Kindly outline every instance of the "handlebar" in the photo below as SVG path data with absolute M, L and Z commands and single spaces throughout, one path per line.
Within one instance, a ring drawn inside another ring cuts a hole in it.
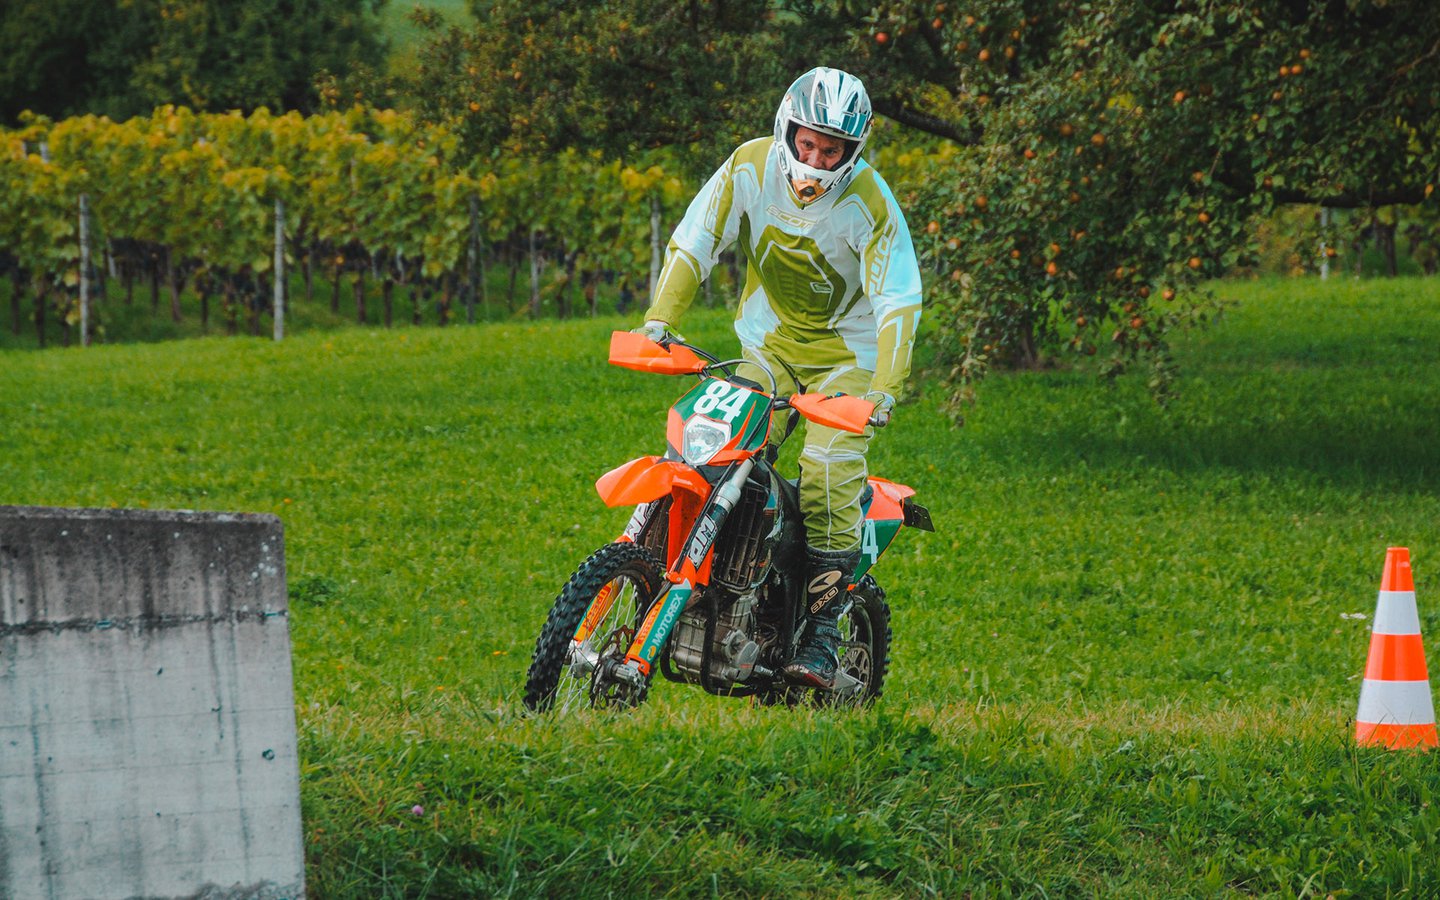
M 698 356 L 706 360 L 713 365 L 722 363 L 722 360 L 717 356 L 677 338 L 668 336 L 656 342 L 660 346 L 667 349 L 672 346 L 684 347 Z
M 723 360 L 712 354 L 673 338 L 656 341 L 640 333 L 617 331 L 611 334 L 610 363 L 627 368 L 663 374 L 694 374 L 703 378 L 711 375 L 713 369 L 730 369 L 728 378 L 733 378 L 735 368 L 749 360 L 741 359 Z M 841 394 L 827 395 L 816 393 L 797 394 L 789 398 L 777 398 L 778 386 L 774 373 L 763 367 L 771 382 L 772 409 L 792 408 L 812 422 L 854 433 L 863 433 L 866 426 L 881 427 L 886 424 L 874 415 L 875 405 L 864 398 Z

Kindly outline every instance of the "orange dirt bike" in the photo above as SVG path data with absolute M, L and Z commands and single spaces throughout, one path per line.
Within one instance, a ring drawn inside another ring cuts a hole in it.
M 623 534 L 582 562 L 559 594 L 538 637 L 523 700 L 532 711 L 637 705 L 645 701 L 656 670 L 672 681 L 696 684 L 715 694 L 756 697 L 763 703 L 861 704 L 880 696 L 889 663 L 890 614 L 884 593 L 868 571 L 904 525 L 933 531 L 928 511 L 911 501 L 912 488 L 871 476 L 862 501 L 865 515 L 860 560 L 840 616 L 839 674 L 830 690 L 787 685 L 779 672 L 795 652 L 804 622 L 806 548 L 796 483 L 777 474 L 771 432 L 772 412 L 790 409 L 813 422 L 861 434 L 871 422 L 874 405 L 858 397 L 804 393 L 785 398 L 733 373 L 742 360 L 722 360 L 678 341 L 655 342 L 641 334 L 614 332 L 610 349 L 610 363 L 646 372 L 699 375 L 699 383 L 676 402 L 669 412 L 666 455 L 638 457 L 602 476 L 595 485 L 606 505 L 636 507 Z

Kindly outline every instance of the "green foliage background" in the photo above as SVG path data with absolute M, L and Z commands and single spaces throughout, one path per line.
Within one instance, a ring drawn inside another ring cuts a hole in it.
M 13 125 L 26 110 L 56 118 L 89 113 L 120 119 L 147 114 L 157 105 L 172 104 L 221 112 L 231 109 L 315 110 L 320 102 L 315 82 L 322 73 L 357 73 L 382 67 L 385 47 L 377 11 L 387 0 L 8 0 L 0 9 L 0 98 L 0 124 Z
M 468 227 L 515 254 L 545 252 L 571 285 L 601 272 L 643 273 L 652 203 L 669 231 L 689 195 L 739 140 L 767 133 L 782 85 L 817 63 L 841 66 L 864 77 L 879 115 L 904 128 L 870 149 L 922 239 L 939 370 L 958 402 L 993 365 L 1032 367 L 1060 357 L 1115 375 L 1137 367 L 1162 401 L 1176 374 L 1170 335 L 1214 313 L 1202 282 L 1252 266 L 1273 244 L 1274 210 L 1301 203 L 1354 212 L 1302 233 L 1278 256 L 1289 270 L 1318 263 L 1321 244 L 1358 259 L 1357 232 L 1367 226 L 1392 246 L 1401 219 L 1420 267 L 1433 270 L 1437 256 L 1435 178 L 1440 152 L 1436 55 L 1440 26 L 1425 0 L 1137 4 L 1115 0 L 923 0 L 674 2 L 639 0 L 584 6 L 553 0 L 447 0 L 406 9 L 369 0 L 324 0 L 299 9 L 274 1 L 140 0 L 96 8 L 60 25 L 26 2 L 0 16 L 0 37 L 11 33 L 18 51 L 0 72 L 0 101 L 23 102 L 37 71 L 58 68 L 50 48 L 72 32 L 103 43 L 81 54 L 125 73 L 128 100 L 48 98 L 50 111 L 83 108 L 134 113 L 139 102 L 181 101 L 201 110 L 334 108 L 301 124 L 261 110 L 258 144 L 275 144 L 344 116 L 361 132 L 281 162 L 249 152 L 247 175 L 227 171 L 222 189 L 209 189 L 217 170 L 202 127 L 165 149 L 164 184 L 204 185 L 135 214 L 130 202 L 97 217 L 107 236 L 139 240 L 181 264 L 230 281 L 264 269 L 264 207 L 285 193 L 310 205 L 292 223 L 292 254 L 311 255 L 296 239 L 320 237 L 331 260 L 350 242 L 376 277 L 420 258 L 429 277 L 455 276 Z M 72 157 L 64 173 L 43 172 L 24 155 L 45 140 L 37 124 L 0 157 L 0 263 L 20 267 L 40 305 L 73 319 L 75 202 L 84 190 L 112 196 L 154 176 L 155 166 Z M 212 232 L 263 246 L 238 252 L 187 235 L 188 223 L 209 218 Z M 400 49 L 379 66 L 381 24 Z M 447 180 L 434 184 L 413 166 L 425 156 Z M 93 128 L 93 118 L 60 122 L 50 134 Z M 485 203 L 484 226 L 469 225 L 469 201 Z M 99 147 L 123 141 L 115 132 L 96 139 Z
M 911 184 L 896 187 L 912 226 L 932 227 L 936 280 L 926 294 L 943 327 L 939 344 L 952 390 L 962 401 L 992 364 L 1034 366 L 1058 355 L 1091 358 L 1109 375 L 1138 367 L 1162 400 L 1175 374 L 1169 335 L 1212 312 L 1200 284 L 1255 260 L 1255 220 L 1284 205 L 1303 202 L 1370 212 L 1398 204 L 1422 206 L 1431 216 L 1440 149 L 1440 108 L 1436 104 L 1440 22 L 1426 0 L 1301 3 L 1274 0 L 1135 3 L 1128 0 L 843 0 L 759 0 L 688 4 L 635 0 L 590 9 L 548 0 L 486 0 L 471 5 L 478 28 L 439 30 L 423 54 L 411 89 L 421 116 L 447 124 L 474 152 L 545 156 L 568 146 L 621 158 L 666 144 L 694 172 L 707 173 L 743 137 L 767 134 L 782 85 L 816 64 L 840 67 L 863 77 L 879 114 L 912 129 L 909 149 L 933 156 Z M 880 169 L 893 182 L 915 173 Z
M 1440 874 L 1440 781 L 1431 756 L 1354 749 L 1352 717 L 1385 546 L 1412 547 L 1423 632 L 1440 636 L 1440 504 L 1434 490 L 1440 435 L 1440 299 L 1431 280 L 1389 281 L 1219 283 L 1217 293 L 1239 301 L 1216 327 L 1180 339 L 1180 393 L 1165 412 L 1135 383 L 1096 394 L 1092 375 L 1064 368 L 998 375 L 960 432 L 942 416 L 943 392 L 929 383 L 874 446 L 873 470 L 916 487 L 941 530 L 902 534 L 877 571 L 895 609 L 896 670 L 879 708 L 855 715 L 753 709 L 664 684 L 642 711 L 562 722 L 524 718 L 517 700 L 532 640 L 559 585 L 580 558 L 621 529 L 626 512 L 603 509 L 590 483 L 613 464 L 660 447 L 664 412 L 682 382 L 605 366 L 606 335 L 625 319 L 315 333 L 277 343 L 239 338 L 4 354 L 0 387 L 0 503 L 274 511 L 285 522 L 308 872 L 314 896 L 805 895 L 1292 896 L 1423 894 Z M 729 347 L 728 315 L 699 312 L 690 335 L 701 346 Z

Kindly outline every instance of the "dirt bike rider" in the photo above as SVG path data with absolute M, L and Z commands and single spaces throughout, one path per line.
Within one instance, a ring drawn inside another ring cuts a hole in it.
M 748 263 L 735 325 L 746 361 L 736 373 L 768 388 L 772 376 L 781 395 L 802 391 L 859 395 L 876 403 L 876 420 L 885 425 L 911 365 L 912 348 L 921 313 L 921 280 L 908 226 L 885 180 L 860 157 L 873 123 L 868 95 L 858 78 L 836 69 L 818 67 L 800 76 L 785 92 L 776 115 L 773 136 L 749 141 L 735 150 L 695 197 L 671 239 L 642 332 L 657 340 L 668 335 L 725 249 L 737 242 Z M 860 557 L 867 448 L 873 429 L 860 436 L 808 422 L 800 463 L 800 500 L 808 538 L 807 621 L 798 651 L 783 673 L 793 683 L 826 689 L 834 685 L 838 666 L 838 615 Z

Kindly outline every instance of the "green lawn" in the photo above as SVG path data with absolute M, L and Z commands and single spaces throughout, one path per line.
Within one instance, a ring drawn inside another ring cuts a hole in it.
M 237 337 L 0 353 L 0 503 L 191 508 L 278 513 L 285 521 L 310 891 L 315 896 L 1307 896 L 1428 895 L 1440 876 L 1440 756 L 1356 750 L 1349 741 L 1385 547 L 1412 548 L 1422 626 L 1434 649 L 1440 622 L 1440 281 L 1226 282 L 1218 291 L 1237 302 L 1217 326 L 1179 338 L 1180 398 L 1162 412 L 1134 379 L 1107 390 L 1091 374 L 1063 369 L 991 377 L 959 431 L 942 417 L 939 391 L 924 385 L 873 447 L 872 470 L 916 487 L 940 530 L 903 533 L 876 571 L 895 610 L 895 668 L 877 708 L 855 714 L 759 709 L 662 684 L 643 710 L 562 722 L 522 717 L 518 699 L 531 645 L 550 601 L 574 564 L 621 529 L 628 513 L 602 507 L 591 483 L 612 465 L 663 448 L 664 411 L 683 383 L 606 366 L 606 339 L 622 318 L 439 328 L 309 330 L 281 343 Z M 697 311 L 684 330 L 701 346 L 733 348 L 724 313 Z

